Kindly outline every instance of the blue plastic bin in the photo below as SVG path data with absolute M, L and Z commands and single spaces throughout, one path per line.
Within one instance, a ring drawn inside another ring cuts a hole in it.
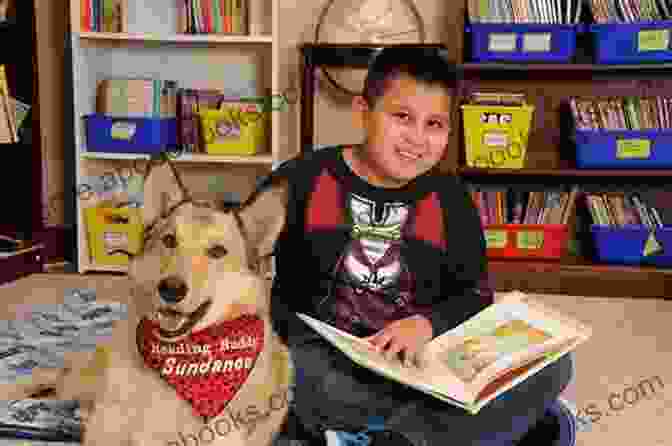
M 672 21 L 662 21 L 658 22 L 621 23 L 609 24 L 598 24 L 590 25 L 589 29 L 593 36 L 595 47 L 595 62 L 599 64 L 637 64 L 649 62 L 659 62 L 672 61 L 671 39 Z
M 662 245 L 663 249 L 661 253 L 644 256 L 643 252 L 645 244 L 650 235 L 650 229 L 640 225 L 628 225 L 616 227 L 592 224 L 590 229 L 592 234 L 596 252 L 597 260 L 601 262 L 613 264 L 638 265 L 672 266 L 672 227 L 668 226 L 655 229 L 656 240 Z
M 648 130 L 635 131 L 625 130 L 577 130 L 574 136 L 576 144 L 576 163 L 579 168 L 667 168 L 672 167 L 672 129 Z
M 471 34 L 472 52 L 472 60 L 479 62 L 499 62 L 503 61 L 520 62 L 526 61 L 553 62 L 569 62 L 576 52 L 576 34 L 583 28 L 579 25 L 549 24 L 522 24 L 472 23 L 466 26 L 466 32 Z
M 135 118 L 131 117 L 125 118 L 111 117 L 98 114 L 84 116 L 87 139 L 87 151 L 95 152 L 124 153 L 154 154 L 177 145 L 177 120 L 173 118 Z

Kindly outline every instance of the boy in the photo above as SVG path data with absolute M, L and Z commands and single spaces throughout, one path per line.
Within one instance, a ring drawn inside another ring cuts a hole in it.
M 301 311 L 370 341 L 371 348 L 388 357 L 397 356 L 412 368 L 415 355 L 425 343 L 474 315 L 493 301 L 483 284 L 486 279 L 485 241 L 478 214 L 466 189 L 455 176 L 440 173 L 436 164 L 442 159 L 449 140 L 457 71 L 434 50 L 391 48 L 382 50 L 370 65 L 362 96 L 353 99 L 353 111 L 366 136 L 362 145 L 325 148 L 283 163 L 270 177 L 266 185 L 281 177 L 290 183 L 286 227 L 276 246 L 276 276 L 273 286 L 271 316 L 276 330 L 289 346 L 297 374 L 293 398 L 295 418 L 285 432 L 299 441 L 306 435 L 294 431 L 300 427 L 327 446 L 374 445 L 446 446 L 459 445 L 513 445 L 537 422 L 571 378 L 571 362 L 566 356 L 487 406 L 476 416 L 357 366 L 294 315 Z M 384 432 L 362 433 L 374 420 L 384 422 Z

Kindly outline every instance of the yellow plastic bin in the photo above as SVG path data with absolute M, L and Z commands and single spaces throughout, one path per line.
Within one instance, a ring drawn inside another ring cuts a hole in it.
M 92 261 L 96 264 L 118 266 L 127 266 L 130 258 L 124 253 L 111 253 L 115 250 L 123 250 L 132 253 L 137 253 L 141 247 L 143 228 L 140 208 L 91 207 L 84 210 L 88 238 L 89 250 Z
M 229 105 L 225 103 L 218 109 L 211 109 L 198 112 L 200 119 L 206 153 L 216 155 L 250 156 L 260 153 L 265 146 L 266 138 L 266 128 L 269 120 L 267 112 L 262 111 L 261 105 L 257 104 Z
M 528 139 L 534 108 L 530 105 L 513 106 L 495 105 L 462 105 L 465 140 L 466 162 L 467 167 L 523 169 L 525 162 Z

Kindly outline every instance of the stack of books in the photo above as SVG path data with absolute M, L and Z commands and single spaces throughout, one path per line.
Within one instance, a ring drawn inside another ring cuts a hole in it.
M 80 25 L 81 31 L 100 32 L 125 32 L 127 20 L 125 15 L 127 14 L 126 0 L 81 0 L 81 7 L 80 11 L 81 17 L 81 23 Z
M 668 20 L 672 18 L 672 10 L 666 1 L 648 0 L 640 0 L 636 1 L 626 0 L 591 0 L 590 3 L 592 14 L 595 22 L 600 24 L 611 23 L 635 23 L 639 22 Z
M 482 225 L 513 224 L 567 224 L 570 214 L 578 193 L 578 187 L 574 186 L 569 192 L 554 190 L 527 192 L 504 187 L 498 188 L 494 187 L 482 188 L 472 185 L 471 196 L 480 214 Z
M 583 98 L 573 97 L 569 100 L 576 129 L 581 130 L 596 130 L 600 129 L 611 130 L 632 130 L 665 129 L 672 128 L 672 97 L 655 96 L 639 97 L 634 97 L 606 98 Z
M 98 87 L 97 112 L 110 117 L 164 118 L 177 118 L 177 97 L 178 85 L 176 81 L 168 80 L 133 78 L 126 79 L 106 79 L 101 81 Z
M 248 34 L 248 0 L 178 0 L 178 32 L 192 34 L 227 34 L 244 35 Z
M 585 196 L 587 207 L 595 224 L 618 227 L 626 225 L 642 225 L 650 229 L 661 228 L 672 224 L 672 196 L 669 192 L 661 191 L 646 191 L 641 193 L 631 192 L 587 193 Z
M 494 0 L 488 1 L 468 0 L 468 11 L 470 22 L 475 23 L 504 23 L 569 24 L 578 23 L 581 16 L 582 0 Z

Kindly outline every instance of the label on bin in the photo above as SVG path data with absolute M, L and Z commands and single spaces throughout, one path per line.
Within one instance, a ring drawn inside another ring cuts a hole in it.
M 128 244 L 128 238 L 127 234 L 123 233 L 115 232 L 105 232 L 103 238 L 104 244 L 107 250 L 115 249 L 120 248 L 126 247 Z
M 508 147 L 510 143 L 509 140 L 509 136 L 506 132 L 494 131 L 483 132 L 483 144 L 487 147 Z
M 551 51 L 551 33 L 527 33 L 523 35 L 523 51 L 528 52 L 547 52 Z
M 517 247 L 520 249 L 538 249 L 542 248 L 544 241 L 544 231 L 519 231 L 517 234 Z
M 647 139 L 619 139 L 616 141 L 617 145 L 616 158 L 620 159 L 649 158 L 651 154 L 651 142 Z
M 514 52 L 516 49 L 516 39 L 517 37 L 516 33 L 489 33 L 489 39 L 488 50 L 492 52 Z
M 136 131 L 136 124 L 131 122 L 114 122 L 111 127 L 111 138 L 114 139 L 127 140 L 131 140 L 134 135 Z
M 655 232 L 652 231 L 649 235 L 645 243 L 643 250 L 643 257 L 646 257 L 652 255 L 662 254 L 663 248 L 659 241 L 656 239 Z
M 486 241 L 486 248 L 505 248 L 507 244 L 507 232 L 503 230 L 485 230 L 484 233 Z
M 638 32 L 638 52 L 667 50 L 669 46 L 669 30 L 643 30 Z

